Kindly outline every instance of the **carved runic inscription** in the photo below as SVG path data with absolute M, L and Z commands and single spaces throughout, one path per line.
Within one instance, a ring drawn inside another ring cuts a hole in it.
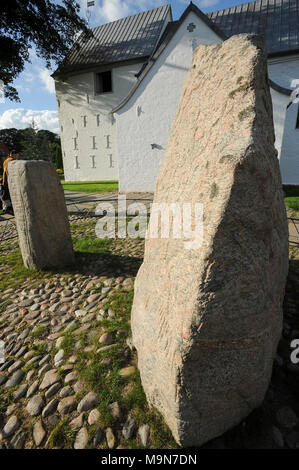
M 100 125 L 100 115 L 99 114 L 97 115 L 96 116 L 97 127 L 101 126 Z
M 111 149 L 110 143 L 111 145 L 110 139 L 110 135 L 105 135 L 106 139 L 106 149 Z
M 90 156 L 91 160 L 91 168 L 96 168 L 95 157 L 95 155 L 92 155 Z
M 77 137 L 75 137 L 73 138 L 74 144 L 74 150 L 78 150 L 77 141 Z
M 110 168 L 114 168 L 114 163 L 113 156 L 111 153 L 109 156 L 109 160 Z
M 92 140 L 92 149 L 97 149 L 96 144 L 96 136 L 91 136 Z
M 83 119 L 83 126 L 86 127 L 87 125 L 87 117 L 88 116 L 85 115 L 81 116 Z
M 75 169 L 80 169 L 79 160 L 78 156 L 75 156 Z

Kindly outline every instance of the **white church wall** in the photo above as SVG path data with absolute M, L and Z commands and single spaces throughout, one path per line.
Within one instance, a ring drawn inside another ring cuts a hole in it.
M 284 184 L 299 184 L 299 129 L 296 128 L 297 112 L 298 105 L 294 104 L 287 109 L 287 106 L 290 101 L 290 97 L 275 90 L 271 89 L 271 93 L 273 106 L 274 122 L 276 140 L 275 145 L 278 151 L 278 157 L 280 161 L 282 180 Z M 299 55 L 292 55 L 269 59 L 268 66 L 269 76 L 274 82 L 282 87 L 289 89 L 294 89 L 299 87 Z
M 178 105 L 185 76 L 191 64 L 194 49 L 200 44 L 212 44 L 222 41 L 198 16 L 191 12 L 186 18 L 172 39 L 137 89 L 126 105 L 116 113 L 116 119 L 119 166 L 119 183 L 121 192 L 138 191 L 153 191 L 155 182 L 169 138 L 170 130 Z M 191 22 L 197 27 L 190 32 L 186 29 Z
M 268 61 L 268 65 L 269 77 L 276 83 L 283 87 L 288 89 L 293 88 L 293 81 L 297 79 L 299 84 L 299 55 L 295 55 L 283 56 L 275 58 L 270 58 Z
M 298 103 L 294 103 L 289 106 L 286 112 L 284 132 L 283 134 L 282 141 L 280 160 L 280 165 L 282 177 L 283 184 L 295 185 L 299 185 L 299 130 L 296 126 L 298 113 Z
M 272 99 L 273 111 L 274 126 L 275 134 L 275 146 L 278 152 L 278 158 L 280 158 L 281 147 L 283 134 L 284 130 L 285 120 L 286 109 L 287 105 L 290 100 L 289 97 L 270 88 L 271 95 Z
M 119 169 L 120 191 L 124 192 L 133 191 L 153 191 L 155 182 L 169 138 L 171 124 L 176 112 L 185 75 L 190 66 L 192 58 L 192 41 L 196 40 L 197 44 L 211 44 L 222 40 L 192 13 L 186 20 L 138 88 L 127 104 L 116 113 L 117 136 L 119 151 Z M 290 97 L 271 89 L 276 140 L 275 145 L 278 151 L 278 159 L 281 155 L 282 143 L 284 139 L 284 162 L 297 161 L 297 153 L 295 149 L 299 147 L 299 130 L 293 126 L 290 116 L 285 123 L 287 105 L 290 101 Z M 287 89 L 295 88 L 296 81 L 299 77 L 299 55 L 270 59 L 268 63 L 269 76 L 277 84 Z M 293 185 L 294 177 L 290 179 L 291 172 L 286 172 L 286 168 L 282 169 L 283 183 Z M 191 21 L 198 26 L 192 33 L 187 32 L 186 27 Z M 288 156 L 286 161 L 286 152 Z
M 79 181 L 118 180 L 118 163 L 115 120 L 111 113 L 112 108 L 116 106 L 127 94 L 136 81 L 135 75 L 140 69 L 142 62 L 122 66 L 101 68 L 86 72 L 69 76 L 63 81 L 55 80 L 57 102 L 61 134 L 65 181 Z M 101 72 L 107 70 L 112 70 L 112 93 L 95 94 L 94 80 L 96 72 Z

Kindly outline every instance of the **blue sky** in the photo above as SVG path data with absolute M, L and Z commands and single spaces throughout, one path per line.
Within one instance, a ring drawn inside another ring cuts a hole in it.
M 21 103 L 12 102 L 6 99 L 4 103 L 0 103 L 0 129 L 12 127 L 20 128 L 24 128 L 29 126 L 33 118 L 40 129 L 48 129 L 54 132 L 59 132 L 57 109 L 53 79 L 49 76 L 55 68 L 55 65 L 52 70 L 46 69 L 44 62 L 37 58 L 34 49 L 30 50 L 31 63 L 26 64 L 25 71 L 15 80 L 15 85 L 19 92 Z M 93 27 L 133 14 L 163 5 L 167 3 L 171 3 L 174 19 L 178 19 L 188 5 L 190 0 L 137 0 L 95 0 L 95 6 L 90 9 L 90 26 Z M 193 2 L 205 12 L 208 12 L 233 6 L 247 2 L 236 0 L 194 0 Z M 81 12 L 83 17 L 85 14 L 85 8 L 86 0 L 78 0 L 82 7 Z

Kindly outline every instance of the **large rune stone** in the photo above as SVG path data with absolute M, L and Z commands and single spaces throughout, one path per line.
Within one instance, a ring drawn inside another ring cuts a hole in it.
M 195 52 L 191 68 L 186 77 L 179 106 L 172 127 L 170 139 L 156 185 L 154 203 L 192 204 L 192 228 L 198 227 L 191 238 L 192 246 L 186 244 L 187 238 L 150 238 L 146 240 L 144 261 L 137 275 L 132 313 L 133 342 L 138 352 L 138 362 L 143 385 L 148 401 L 162 413 L 176 440 L 183 446 L 198 446 L 236 425 L 262 402 L 270 380 L 272 365 L 282 327 L 282 304 L 288 265 L 288 232 L 277 153 L 274 147 L 272 106 L 267 77 L 267 62 L 264 42 L 260 37 L 252 35 L 237 35 L 219 45 L 201 46 Z M 200 240 L 198 220 L 195 216 L 195 203 L 203 203 L 203 237 L 201 247 L 196 247 L 196 240 Z M 154 223 L 152 210 L 150 226 Z M 157 226 L 161 229 L 161 218 Z
M 59 268 L 74 262 L 74 256 L 66 207 L 63 190 L 54 167 L 51 163 L 43 161 L 11 161 L 8 166 L 9 178 L 9 188 L 14 211 L 19 239 L 24 265 L 28 268 L 36 269 L 53 268 Z

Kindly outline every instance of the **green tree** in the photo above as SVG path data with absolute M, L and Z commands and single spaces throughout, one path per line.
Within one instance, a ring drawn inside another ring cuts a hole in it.
M 46 130 L 38 130 L 37 135 L 37 140 L 38 146 L 40 150 L 40 159 L 46 160 L 50 161 L 54 163 L 55 162 L 56 148 L 57 145 L 60 145 L 60 137 L 56 134 L 50 131 Z
M 56 169 L 59 169 L 63 170 L 63 164 L 62 153 L 61 146 L 59 145 L 57 145 L 56 148 L 55 163 Z
M 27 128 L 22 131 L 21 154 L 22 158 L 28 160 L 36 160 L 40 158 L 40 153 L 38 144 L 37 133 L 37 127 L 33 119 L 31 126 Z
M 86 38 L 91 34 L 86 25 L 86 21 L 79 17 L 80 6 L 76 0 L 64 0 L 59 4 L 53 0 L 1 0 L 0 11 L 0 78 L 5 86 L 4 95 L 11 100 L 20 101 L 16 88 L 12 86 L 14 79 L 24 70 L 25 62 L 30 62 L 29 51 L 31 47 L 35 46 L 37 55 L 46 61 L 46 65 L 49 69 L 52 61 L 57 64 L 64 59 L 69 49 L 73 44 L 78 33 L 82 33 Z
M 9 150 L 15 150 L 18 152 L 22 151 L 21 150 L 22 130 L 21 130 L 14 128 L 10 128 L 6 129 L 1 129 L 0 132 L 0 142 L 2 142 L 7 146 Z

